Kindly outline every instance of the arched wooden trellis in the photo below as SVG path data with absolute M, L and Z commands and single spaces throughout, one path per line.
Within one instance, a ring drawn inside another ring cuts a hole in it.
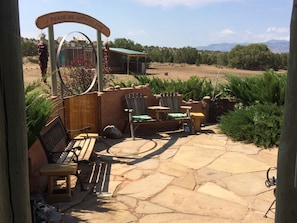
M 55 66 L 56 68 L 55 46 L 53 25 L 66 22 L 72 22 L 87 25 L 97 30 L 97 63 L 98 85 L 98 91 L 103 91 L 103 83 L 102 60 L 102 56 L 101 35 L 102 32 L 106 37 L 110 37 L 110 29 L 105 25 L 101 22 L 94 18 L 88 15 L 82 13 L 70 11 L 57 11 L 59 12 L 54 12 L 42 15 L 37 18 L 35 22 L 36 26 L 40 29 L 48 28 L 48 33 L 50 56 L 51 65 L 52 93 L 53 95 L 57 95 L 57 84 L 56 71 Z

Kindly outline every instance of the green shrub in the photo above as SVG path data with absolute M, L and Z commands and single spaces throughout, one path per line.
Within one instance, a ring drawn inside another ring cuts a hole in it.
M 187 81 L 183 81 L 179 79 L 177 80 L 165 80 L 158 78 L 154 77 L 152 78 L 146 75 L 133 75 L 137 81 L 134 82 L 130 81 L 126 83 L 125 82 L 113 83 L 122 87 L 129 87 L 133 84 L 134 85 L 142 85 L 149 84 L 150 87 L 153 94 L 157 94 L 167 92 L 177 92 L 183 95 L 183 100 L 190 100 L 188 99 L 196 100 L 200 100 L 207 95 L 211 95 L 214 89 L 213 84 L 212 86 L 211 80 L 203 79 L 198 78 L 200 77 L 194 76 L 190 77 Z
M 25 98 L 27 126 L 27 127 L 28 149 L 34 143 L 37 138 L 39 133 L 48 121 L 53 108 L 53 102 L 49 99 L 48 95 L 44 93 L 40 87 L 39 83 L 36 82 L 25 86 Z
M 247 107 L 242 108 L 238 108 L 220 117 L 219 127 L 221 132 L 231 137 L 235 141 L 242 141 L 248 143 L 253 143 L 258 146 L 262 146 L 267 148 L 279 145 L 281 128 L 282 123 L 283 119 L 283 107 L 275 104 L 269 103 L 263 104 L 258 104 Z
M 208 80 L 204 78 L 202 79 L 196 76 L 193 76 L 188 80 L 184 82 L 186 83 L 179 86 L 184 86 L 183 90 L 181 92 L 182 95 L 185 100 L 193 99 L 194 100 L 199 100 L 203 99 L 204 96 L 210 96 L 214 90 L 213 84 L 212 84 L 211 80 Z
M 228 90 L 230 96 L 234 96 L 237 100 L 245 105 L 251 105 L 257 103 L 275 103 L 278 105 L 284 105 L 285 92 L 286 80 L 286 75 L 278 74 L 272 70 L 267 70 L 263 75 L 259 75 L 255 76 L 242 78 L 232 75 L 226 75 L 227 83 L 220 87 Z

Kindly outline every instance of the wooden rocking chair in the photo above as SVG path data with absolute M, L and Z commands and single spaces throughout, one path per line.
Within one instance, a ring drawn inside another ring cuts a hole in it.
M 154 119 L 150 116 L 148 115 L 147 111 L 147 107 L 146 98 L 143 94 L 134 92 L 129 94 L 125 95 L 126 108 L 125 111 L 127 112 L 128 116 L 128 121 L 130 128 L 130 132 L 131 136 L 135 141 L 135 132 L 139 125 L 149 123 L 156 121 L 156 119 Z
M 168 112 L 168 119 L 171 120 L 176 120 L 182 122 L 184 122 L 183 121 L 188 123 L 190 130 L 191 133 L 193 133 L 193 125 L 190 113 L 190 111 L 192 107 L 190 106 L 181 106 L 180 103 L 180 98 L 178 94 L 179 93 L 161 93 L 159 102 L 160 106 L 168 107 L 170 108 L 170 112 Z

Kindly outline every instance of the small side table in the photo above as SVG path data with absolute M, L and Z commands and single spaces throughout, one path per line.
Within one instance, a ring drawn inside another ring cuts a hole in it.
M 55 164 L 48 164 L 44 166 L 40 169 L 40 174 L 48 177 L 48 194 L 46 197 L 47 202 L 52 203 L 60 202 L 71 201 L 72 196 L 71 195 L 71 184 L 70 177 L 71 175 L 76 173 L 77 171 L 77 167 L 78 167 L 77 163 L 59 164 L 53 163 Z M 54 177 L 65 177 L 66 183 L 66 188 L 64 193 L 55 193 L 53 186 Z
M 205 115 L 202 113 L 194 112 L 190 112 L 191 118 L 194 124 L 194 131 L 196 132 L 200 132 L 201 130 L 201 126 L 200 128 L 201 123 L 201 119 L 205 118 Z
M 156 114 L 156 118 L 158 121 L 161 120 L 160 117 L 160 113 L 166 113 L 170 111 L 170 108 L 169 107 L 159 106 L 149 106 L 148 109 L 153 110 L 154 110 Z

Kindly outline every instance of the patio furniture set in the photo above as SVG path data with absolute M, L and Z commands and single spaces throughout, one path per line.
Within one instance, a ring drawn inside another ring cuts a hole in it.
M 161 93 L 159 97 L 159 105 L 147 106 L 146 102 L 146 98 L 143 94 L 134 92 L 129 94 L 125 95 L 125 99 L 127 108 L 124 110 L 127 112 L 128 116 L 127 122 L 129 123 L 131 136 L 135 141 L 135 132 L 138 126 L 145 124 L 150 124 L 158 122 L 178 122 L 181 124 L 186 123 L 187 131 L 191 133 L 200 132 L 201 119 L 205 117 L 203 113 L 194 112 L 190 112 L 192 106 L 180 106 L 180 99 L 178 93 Z M 155 118 L 154 118 L 148 114 L 148 110 L 153 110 L 155 114 Z
M 93 151 L 98 137 L 98 133 L 89 133 L 89 126 L 76 130 L 66 130 L 60 117 L 56 116 L 42 129 L 39 135 L 39 139 L 47 158 L 48 163 L 42 166 L 39 171 L 40 175 L 47 177 L 47 191 L 46 200 L 51 203 L 66 201 L 70 201 L 72 196 L 70 178 L 71 174 L 76 176 L 82 190 L 84 190 L 83 183 L 79 176 L 78 165 L 81 162 L 89 162 L 94 154 Z M 166 93 L 160 95 L 159 105 L 151 106 L 147 107 L 146 98 L 143 94 L 136 92 L 125 95 L 126 108 L 127 116 L 126 125 L 129 124 L 131 137 L 135 140 L 135 132 L 138 126 L 151 123 L 176 122 L 182 124 L 186 122 L 190 133 L 194 133 L 200 130 L 200 120 L 205 116 L 201 113 L 190 113 L 191 106 L 180 106 L 180 99 L 178 94 L 174 93 Z M 62 178 L 66 181 L 66 188 L 62 191 L 56 192 L 54 187 L 56 179 Z M 78 133 L 74 138 L 70 139 L 69 134 L 74 132 Z M 147 112 L 149 110 L 153 111 L 155 117 L 150 116 Z

